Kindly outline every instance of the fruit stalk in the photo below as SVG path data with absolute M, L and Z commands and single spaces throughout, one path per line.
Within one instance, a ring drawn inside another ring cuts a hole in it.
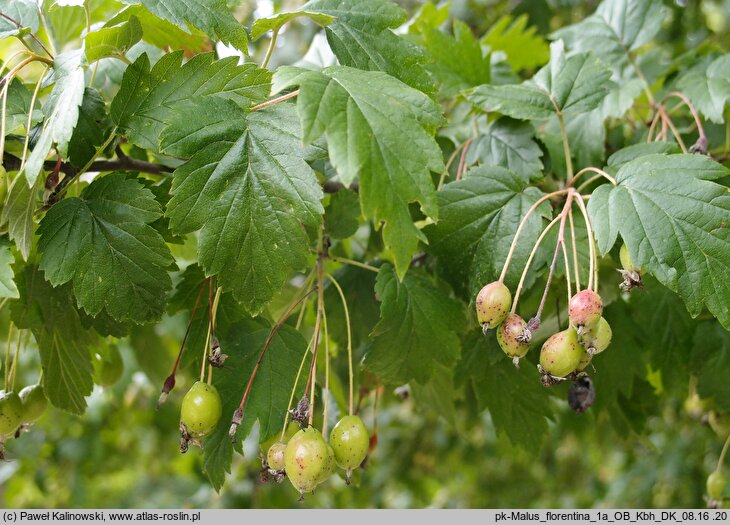
M 591 224 L 583 198 L 584 198 L 580 193 L 576 192 L 577 197 L 576 201 L 581 212 L 584 218 L 588 239 L 589 247 L 589 280 L 587 288 L 597 292 L 598 290 L 598 269 L 595 242 Z
M 721 468 L 724 462 L 726 456 L 730 447 L 730 436 L 729 434 L 725 442 L 717 463 L 716 471 L 720 471 Z
M 349 310 L 343 290 L 332 274 L 328 273 L 326 275 L 337 291 L 340 297 L 342 303 L 345 316 L 347 335 L 348 368 L 349 382 L 349 397 L 348 414 L 353 416 L 354 386 L 354 378 L 352 356 L 352 345 L 351 328 Z

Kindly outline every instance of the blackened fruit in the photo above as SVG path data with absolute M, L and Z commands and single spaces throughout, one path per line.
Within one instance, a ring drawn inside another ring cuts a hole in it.
M 578 337 L 575 328 L 569 327 L 568 329 L 554 334 L 546 340 L 542 347 L 540 357 L 540 364 L 545 372 L 556 377 L 565 377 L 576 369 L 580 362 L 584 351 L 578 341 Z
M 572 384 L 568 393 L 568 404 L 578 415 L 584 412 L 594 404 L 595 400 L 595 390 L 591 379 L 586 375 L 580 375 Z
M 510 291 L 502 282 L 497 281 L 486 285 L 481 289 L 476 298 L 476 308 L 478 320 L 485 331 L 490 328 L 494 328 L 504 321 L 511 307 L 512 299 Z
M 23 409 L 21 400 L 17 393 L 13 392 L 0 391 L 0 437 L 5 436 L 13 435 L 16 431 L 22 422 Z
M 522 342 L 520 338 L 526 329 L 527 324 L 518 314 L 509 314 L 502 324 L 497 328 L 496 337 L 499 345 L 506 355 L 512 358 L 521 358 L 525 356 L 529 349 L 529 343 Z
M 723 493 L 727 484 L 727 477 L 720 471 L 714 471 L 708 476 L 706 484 L 708 496 L 714 500 L 719 500 L 723 499 Z
M 586 329 L 583 335 L 583 344 L 589 354 L 594 355 L 603 352 L 610 344 L 612 337 L 612 330 L 605 318 L 601 317 L 597 323 L 591 327 Z
M 20 391 L 19 396 L 22 402 L 23 409 L 22 422 L 25 423 L 33 423 L 45 412 L 48 402 L 41 384 L 27 386 Z
M 220 395 L 215 387 L 204 382 L 196 381 L 183 398 L 181 409 L 181 422 L 185 427 L 190 436 L 195 437 L 201 437 L 210 433 L 216 426 L 221 416 L 222 410 Z
M 312 427 L 298 431 L 290 440 L 286 447 L 285 454 L 285 468 L 288 478 L 294 487 L 302 494 L 312 492 L 324 477 L 328 467 L 328 446 L 322 437 L 320 432 Z
M 603 306 L 602 300 L 598 294 L 590 290 L 582 290 L 574 295 L 570 300 L 569 305 L 569 314 L 570 324 L 577 329 L 582 329 L 590 330 L 601 318 Z
M 285 467 L 285 456 L 286 444 L 280 441 L 279 441 L 270 446 L 267 452 L 267 462 L 270 469 L 276 471 L 282 471 Z
M 330 435 L 330 444 L 332 445 L 337 463 L 341 467 L 345 469 L 353 469 L 358 467 L 366 457 L 369 447 L 369 434 L 361 418 L 354 415 L 349 415 L 344 417 L 335 425 Z

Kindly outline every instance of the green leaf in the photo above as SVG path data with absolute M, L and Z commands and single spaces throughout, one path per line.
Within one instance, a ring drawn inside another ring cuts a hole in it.
M 78 313 L 73 304 L 70 286 L 62 286 L 54 288 L 44 280 L 42 272 L 35 266 L 28 266 L 18 275 L 19 300 L 11 304 L 11 318 L 18 328 L 31 330 L 39 346 L 43 376 L 44 391 L 50 402 L 57 407 L 75 414 L 82 414 L 87 406 L 84 397 L 91 393 L 93 388 L 91 356 L 88 349 L 93 340 L 90 334 L 83 328 Z
M 576 54 L 566 58 L 562 41 L 551 43 L 551 61 L 531 79 L 518 85 L 484 85 L 477 88 L 468 98 L 476 106 L 486 111 L 497 111 L 514 118 L 525 119 L 546 119 L 557 113 L 574 114 L 589 111 L 598 107 L 608 91 L 605 85 L 611 76 L 610 70 L 595 57 L 588 54 Z
M 0 39 L 18 35 L 25 29 L 35 33 L 39 27 L 39 11 L 37 2 L 34 0 L 0 0 L 0 12 L 12 18 L 21 24 L 23 29 L 20 29 L 17 25 L 0 16 Z
M 373 340 L 364 358 L 364 366 L 387 383 L 401 383 L 413 380 L 423 384 L 430 380 L 439 364 L 451 368 L 458 358 L 460 351 L 459 333 L 465 323 L 464 309 L 461 303 L 451 297 L 447 287 L 418 268 L 413 268 L 400 282 L 393 267 L 389 264 L 383 264 L 378 275 L 375 289 L 381 301 L 381 318 L 371 334 Z
M 28 187 L 22 174 L 18 174 L 14 179 L 10 187 L 6 202 L 0 217 L 1 224 L 7 223 L 9 236 L 15 243 L 24 260 L 28 260 L 32 246 L 35 221 L 34 216 L 36 210 L 40 205 L 39 194 L 44 187 L 44 182 L 43 178 L 38 178 L 32 188 Z
M 234 447 L 228 435 L 232 414 L 238 407 L 251 374 L 271 329 L 268 321 L 247 319 L 234 324 L 224 333 L 220 335 L 221 344 L 228 356 L 224 367 L 215 371 L 213 384 L 217 387 L 223 401 L 223 414 L 217 427 L 204 443 L 203 467 L 215 489 L 220 490 L 225 479 L 225 475 L 230 469 Z M 265 439 L 281 431 L 297 372 L 307 347 L 307 341 L 292 326 L 284 325 L 273 338 L 269 347 L 261 362 L 246 405 L 243 420 L 236 437 L 236 449 L 240 451 L 240 444 L 258 420 L 261 436 Z M 301 377 L 294 400 L 301 398 L 306 380 Z
M 584 167 L 593 166 L 600 166 L 604 159 L 606 138 L 606 130 L 604 124 L 604 117 L 600 107 L 589 112 L 581 113 L 573 116 L 565 123 L 568 139 L 571 149 L 571 155 L 574 160 L 574 170 L 576 171 Z M 545 145 L 550 155 L 551 169 L 556 176 L 563 178 L 566 172 L 565 155 L 558 118 L 553 116 L 541 131 L 539 137 Z
M 167 271 L 174 261 L 163 239 L 149 224 L 161 216 L 162 212 L 151 192 L 138 181 L 123 173 L 116 173 L 97 179 L 84 189 L 79 198 L 67 198 L 54 205 L 41 221 L 39 228 L 39 251 L 43 254 L 40 265 L 50 283 L 55 286 L 72 281 L 78 306 L 93 316 L 105 309 L 115 320 L 128 320 L 139 323 L 159 318 L 163 312 L 166 298 L 165 294 L 171 287 L 171 280 Z
M 730 411 L 730 384 L 727 380 L 727 371 L 730 366 L 730 333 L 715 322 L 702 322 L 695 333 L 691 362 L 692 370 L 698 375 L 697 392 L 703 398 L 711 398 L 720 410 L 726 413 Z
M 174 52 L 164 56 L 150 69 L 149 59 L 145 53 L 126 69 L 121 86 L 111 105 L 111 115 L 119 130 L 127 135 L 129 141 L 143 148 L 157 152 L 160 134 L 175 114 L 175 107 L 199 97 L 212 95 L 232 100 L 243 107 L 267 99 L 270 89 L 270 73 L 251 63 L 238 66 L 236 56 L 215 61 L 212 53 L 196 55 L 186 63 L 182 64 L 183 52 Z
M 644 143 L 631 145 L 621 149 L 612 154 L 607 160 L 607 166 L 617 169 L 622 165 L 646 155 L 659 154 L 679 153 L 678 145 L 672 143 L 658 142 Z
M 274 77 L 274 91 L 299 84 L 300 92 L 297 102 L 305 143 L 311 143 L 323 135 L 327 140 L 331 162 L 343 182 L 350 185 L 358 176 L 360 180 L 360 199 L 363 215 L 377 226 L 384 222 L 383 237 L 386 245 L 393 253 L 396 268 L 400 277 L 404 275 L 417 248 L 419 240 L 426 241 L 425 237 L 412 222 L 408 204 L 417 201 L 426 215 L 435 219 L 438 213 L 431 171 L 440 172 L 443 168 L 442 154 L 432 135 L 435 127 L 444 123 L 439 107 L 428 97 L 385 74 L 377 72 L 365 72 L 342 66 L 332 66 L 317 72 L 289 67 L 279 67 Z
M 730 251 L 726 248 L 730 238 L 726 226 L 730 213 L 730 196 L 726 188 L 710 181 L 726 176 L 729 170 L 707 157 L 695 155 L 647 155 L 622 165 L 615 176 L 619 186 L 610 189 L 605 185 L 594 192 L 588 206 L 592 224 L 602 225 L 594 230 L 601 249 L 605 254 L 615 240 L 615 232 L 620 233 L 635 264 L 646 267 L 660 282 L 680 295 L 684 300 L 690 313 L 697 317 L 704 305 L 726 327 L 730 328 Z
M 142 4 L 128 6 L 107 22 L 106 26 L 114 26 L 129 20 L 133 17 L 137 18 L 141 26 L 143 34 L 143 40 L 148 43 L 161 49 L 184 49 L 194 53 L 202 51 L 209 46 L 208 39 L 202 32 L 194 30 L 189 33 L 181 29 L 175 25 L 154 15 Z
M 104 101 L 96 89 L 88 88 L 84 91 L 84 95 L 80 110 L 79 118 L 68 145 L 68 160 L 75 166 L 80 168 L 93 158 L 97 150 L 108 136 L 110 124 L 107 115 Z
M 697 109 L 704 114 L 707 119 L 717 123 L 724 123 L 723 112 L 726 104 L 730 99 L 730 53 L 716 59 L 708 65 L 701 64 L 691 69 L 681 77 L 677 84 L 679 89 L 686 95 Z
M 549 47 L 541 35 L 537 33 L 537 26 L 527 27 L 529 15 L 523 14 L 514 19 L 509 15 L 502 16 L 490 29 L 482 39 L 482 43 L 488 45 L 492 51 L 503 51 L 507 56 L 507 62 L 517 71 L 524 69 L 531 69 L 546 63 L 550 57 Z
M 556 39 L 563 39 L 569 47 L 582 51 L 592 51 L 612 64 L 627 62 L 629 53 L 650 42 L 659 31 L 665 18 L 662 0 L 604 0 L 593 15 L 578 23 L 562 28 L 551 36 Z
M 327 26 L 336 18 L 327 14 L 300 10 L 289 12 L 279 13 L 258 19 L 253 24 L 251 30 L 251 40 L 255 41 L 269 31 L 278 32 L 282 26 L 294 19 L 301 17 L 308 19 L 323 27 Z
M 395 4 L 387 0 L 311 0 L 302 7 L 303 11 L 322 13 L 335 18 L 326 28 L 327 41 L 341 65 L 369 71 L 379 71 L 387 73 L 414 88 L 426 92 L 432 92 L 434 88 L 433 83 L 422 65 L 426 62 L 426 56 L 422 49 L 392 32 L 406 21 L 406 12 Z
M 325 223 L 325 228 L 330 237 L 337 239 L 345 239 L 355 234 L 359 226 L 360 208 L 359 197 L 355 192 L 347 190 L 340 190 L 332 195 L 324 217 Z
M 72 51 L 59 54 L 55 57 L 53 65 L 54 85 L 43 110 L 45 117 L 40 133 L 32 150 L 27 159 L 24 170 L 29 186 L 33 186 L 43 168 L 43 164 L 54 143 L 59 154 L 63 157 L 67 157 L 67 147 L 79 117 L 79 107 L 82 103 L 85 85 L 84 72 L 82 67 L 83 51 Z
M 19 298 L 19 294 L 18 289 L 13 279 L 14 275 L 12 266 L 14 259 L 11 249 L 11 242 L 4 236 L 0 238 L 0 298 L 11 298 L 15 299 Z
M 162 148 L 172 156 L 193 157 L 174 172 L 173 193 L 167 211 L 173 231 L 183 233 L 201 230 L 198 245 L 199 260 L 207 275 L 219 275 L 221 285 L 243 303 L 252 314 L 258 313 L 285 283 L 292 271 L 305 266 L 310 240 L 304 227 L 315 229 L 320 222 L 322 190 L 313 171 L 305 161 L 296 114 L 292 105 L 280 104 L 249 114 L 230 101 L 209 97 L 180 111 L 162 137 Z
M 247 52 L 247 38 L 246 31 L 230 12 L 224 0 L 140 0 L 143 5 L 151 12 L 159 18 L 170 21 L 182 30 L 188 30 L 188 25 L 198 28 L 209 36 L 216 35 L 223 43 L 232 45 L 245 53 Z
M 6 134 L 21 130 L 25 133 L 32 99 L 32 93 L 16 76 L 9 85 L 8 89 L 6 105 Z M 40 104 L 36 100 L 31 122 L 31 127 L 42 120 L 42 110 L 38 108 Z
M 542 151 L 534 139 L 534 128 L 529 124 L 504 117 L 490 123 L 486 130 L 471 144 L 467 156 L 467 165 L 478 163 L 487 166 L 502 166 L 520 177 L 526 182 L 532 179 L 541 178 L 543 165 L 540 159 Z
M 464 89 L 490 82 L 490 55 L 484 56 L 480 43 L 473 35 L 468 25 L 458 20 L 453 21 L 453 36 L 432 28 L 426 27 L 423 32 L 424 43 L 432 62 L 426 66 L 428 70 L 437 81 L 441 95 L 446 98 L 454 96 Z M 453 57 L 459 57 L 458 61 Z
M 88 33 L 85 38 L 85 44 L 86 56 L 89 63 L 92 63 L 104 57 L 124 56 L 130 48 L 142 38 L 143 32 L 142 26 L 138 18 L 131 15 L 127 21 L 113 26 L 106 26 L 98 30 Z
M 529 208 L 543 195 L 537 188 L 527 186 L 523 179 L 503 168 L 482 166 L 468 171 L 462 180 L 449 183 L 438 193 L 440 219 L 438 223 L 427 227 L 426 231 L 431 245 L 431 251 L 439 257 L 439 264 L 452 285 L 473 295 L 485 284 L 498 278 L 520 221 Z M 542 217 L 550 217 L 550 206 L 546 201 L 528 218 L 513 256 L 505 281 L 509 287 L 514 287 L 517 283 L 526 260 L 544 225 Z
M 537 449 L 543 442 L 548 429 L 547 418 L 552 417 L 552 408 L 540 380 L 539 374 L 534 366 L 522 366 L 516 369 L 510 360 L 506 358 L 497 345 L 496 340 L 493 334 L 486 338 L 480 332 L 469 335 L 464 344 L 464 356 L 459 368 L 466 371 L 470 379 L 480 410 L 488 409 L 497 433 L 507 436 L 512 443 L 528 450 Z

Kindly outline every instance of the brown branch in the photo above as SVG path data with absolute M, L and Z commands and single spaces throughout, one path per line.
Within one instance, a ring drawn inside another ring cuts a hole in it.
M 28 33 L 40 46 L 48 55 L 51 59 L 55 59 L 53 55 L 38 37 L 32 33 Z M 23 29 L 24 27 L 20 22 L 9 16 L 4 13 L 0 12 L 0 16 L 6 19 L 17 26 L 18 29 Z
M 121 170 L 125 170 L 156 174 L 171 173 L 174 169 L 168 166 L 140 160 L 129 157 L 124 157 L 118 159 L 100 160 L 93 162 L 89 167 L 87 171 L 94 172 L 99 172 Z M 3 165 L 7 171 L 12 171 L 20 169 L 21 159 L 9 153 L 4 153 L 3 158 Z M 61 164 L 59 171 L 67 175 L 74 175 L 78 172 L 78 168 L 67 162 Z M 56 161 L 45 161 L 43 170 L 52 171 L 56 168 Z

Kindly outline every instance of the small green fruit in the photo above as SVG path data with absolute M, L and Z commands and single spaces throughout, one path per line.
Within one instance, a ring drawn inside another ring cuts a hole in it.
M 327 456 L 324 470 L 321 477 L 318 481 L 318 485 L 331 477 L 335 473 L 337 465 L 336 459 L 333 447 L 328 443 L 327 446 Z
M 513 358 L 521 358 L 525 356 L 529 349 L 529 343 L 522 342 L 520 339 L 526 329 L 527 323 L 519 315 L 513 314 L 509 314 L 502 324 L 498 328 L 496 334 L 497 342 L 506 355 Z
M 290 422 L 287 426 L 284 437 L 283 442 L 285 444 L 300 430 L 300 426 L 294 422 Z M 260 444 L 261 449 L 265 454 L 271 447 L 271 446 L 280 441 L 281 435 L 279 431 L 265 441 Z
M 546 373 L 556 377 L 565 377 L 576 369 L 581 361 L 584 351 L 578 341 L 576 329 L 571 327 L 563 331 L 554 334 L 546 340 L 542 347 L 540 357 L 540 364 Z
M 286 444 L 280 441 L 279 441 L 270 446 L 267 452 L 267 462 L 270 469 L 276 471 L 281 471 L 285 469 L 285 456 Z
M 190 436 L 197 437 L 201 437 L 210 433 L 216 426 L 221 416 L 222 410 L 222 406 L 220 396 L 216 388 L 212 385 L 197 380 L 183 398 L 181 409 L 181 416 L 180 421 L 185 427 Z
M 706 486 L 708 495 L 714 500 L 721 500 L 723 496 L 723 493 L 727 484 L 727 478 L 721 471 L 714 471 L 707 478 Z
M 312 427 L 297 432 L 288 443 L 285 450 L 285 468 L 288 478 L 294 487 L 302 494 L 312 492 L 323 478 L 327 469 L 328 453 L 327 444 L 322 437 L 320 432 Z
M 497 281 L 486 285 L 479 292 L 476 299 L 476 308 L 478 320 L 485 330 L 490 328 L 494 328 L 504 321 L 508 314 L 512 301 L 510 290 L 502 283 Z
M 0 437 L 14 434 L 22 422 L 23 409 L 22 402 L 17 393 L 13 392 L 0 391 Z
M 585 331 L 583 335 L 583 342 L 586 349 L 592 354 L 597 354 L 603 352 L 610 344 L 612 337 L 612 330 L 605 318 L 601 317 L 599 321 L 593 326 Z
M 599 321 L 602 315 L 603 304 L 600 296 L 591 290 L 586 289 L 575 294 L 569 301 L 569 317 L 571 326 L 578 328 L 589 330 Z
M 99 353 L 93 354 L 94 382 L 99 385 L 105 387 L 111 387 L 121 378 L 124 368 L 120 352 L 116 345 L 108 346 L 108 351 L 103 354 Z
M 580 372 L 584 371 L 590 363 L 592 359 L 592 357 L 587 351 L 583 350 L 581 356 L 581 358 L 575 370 L 575 371 Z
M 334 427 L 330 435 L 330 442 L 334 451 L 335 457 L 338 465 L 345 469 L 353 469 L 358 467 L 366 457 L 369 449 L 369 434 L 362 420 L 359 416 L 349 415 L 342 418 Z
M 41 384 L 27 386 L 20 391 L 19 396 L 22 402 L 23 408 L 23 412 L 22 421 L 25 423 L 33 423 L 45 412 L 48 402 Z

